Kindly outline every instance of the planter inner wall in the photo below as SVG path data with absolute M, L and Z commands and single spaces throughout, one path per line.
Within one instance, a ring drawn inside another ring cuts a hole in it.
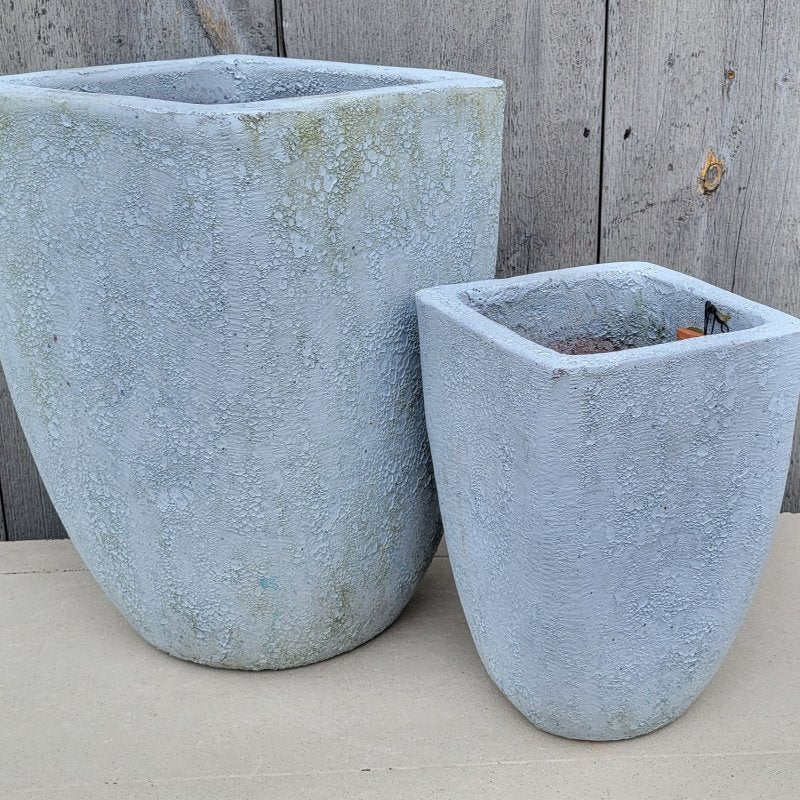
M 331 94 L 424 83 L 419 80 L 412 81 L 389 73 L 374 72 L 363 74 L 335 66 L 325 71 L 288 65 L 265 64 L 242 59 L 241 61 L 208 63 L 176 62 L 175 68 L 150 72 L 121 73 L 118 69 L 80 74 L 73 71 L 25 78 L 20 82 L 33 86 L 75 92 L 111 94 L 194 104 L 233 104 L 258 102 L 286 98 Z
M 654 276 L 611 273 L 601 276 L 571 277 L 568 273 L 559 279 L 557 272 L 555 277 L 529 288 L 480 287 L 463 292 L 462 300 L 483 315 L 522 336 L 546 347 L 554 342 L 585 338 L 617 340 L 632 348 L 650 346 L 674 341 L 676 328 L 686 326 L 696 326 L 703 330 L 706 297 L 702 293 L 676 287 Z M 746 330 L 763 324 L 763 318 L 751 311 L 737 309 L 728 323 L 731 331 Z

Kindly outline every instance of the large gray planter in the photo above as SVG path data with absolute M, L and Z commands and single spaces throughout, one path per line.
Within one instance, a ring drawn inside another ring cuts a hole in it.
M 648 264 L 605 265 L 424 290 L 417 294 L 427 421 L 446 538 L 459 593 L 479 654 L 495 683 L 535 726 L 566 737 L 601 740 L 634 737 L 668 723 L 688 707 L 720 665 L 749 606 L 771 539 L 784 488 L 800 384 L 800 321 L 680 274 Z M 544 345 L 588 336 L 625 341 L 636 349 L 590 355 L 564 355 Z M 729 333 L 674 342 L 677 326 L 703 326 L 706 299 L 731 316 Z
M 437 545 L 438 519 L 421 403 L 413 291 L 424 286 L 493 275 L 496 248 L 503 97 L 501 82 L 462 74 L 277 59 L 230 56 L 16 76 L 0 80 L 0 355 L 19 416 L 46 486 L 78 550 L 107 594 L 146 640 L 179 657 L 231 668 L 283 668 L 323 659 L 365 642 L 392 622 L 411 596 Z

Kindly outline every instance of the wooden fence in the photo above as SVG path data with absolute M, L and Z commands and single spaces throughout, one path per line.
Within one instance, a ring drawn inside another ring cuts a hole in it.
M 777 0 L 680 0 L 649 3 L 633 0 L 250 0 L 0 0 L 0 73 L 235 52 L 454 69 L 501 77 L 509 90 L 498 276 L 604 261 L 642 259 L 670 266 L 795 314 L 800 314 L 800 36 L 800 4 Z M 57 538 L 65 534 L 37 474 L 0 375 L 0 493 L 2 497 L 2 539 Z M 793 460 L 784 507 L 800 511 L 800 465 Z

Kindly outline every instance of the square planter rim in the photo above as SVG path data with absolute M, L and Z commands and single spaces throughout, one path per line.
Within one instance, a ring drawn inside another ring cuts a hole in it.
M 673 358 L 679 358 L 701 350 L 710 351 L 735 347 L 755 341 L 773 340 L 800 333 L 800 320 L 790 315 L 677 271 L 647 262 L 630 261 L 579 266 L 506 278 L 447 285 L 420 290 L 416 294 L 418 307 L 431 307 L 493 346 L 499 347 L 525 360 L 552 371 L 554 378 L 570 375 L 600 373 L 619 367 L 642 363 L 657 364 Z M 563 354 L 525 337 L 499 322 L 493 320 L 468 303 L 467 292 L 481 289 L 493 295 L 509 288 L 534 288 L 560 276 L 581 281 L 603 275 L 623 275 L 629 274 L 652 278 L 712 302 L 760 317 L 761 321 L 754 326 L 720 335 L 711 335 L 680 341 L 670 341 L 623 350 L 585 355 Z
M 7 97 L 37 98 L 83 105 L 90 108 L 115 106 L 132 110 L 221 117 L 292 110 L 312 110 L 345 100 L 365 98 L 383 95 L 462 89 L 503 88 L 503 80 L 465 73 L 437 70 L 277 57 L 231 54 L 195 58 L 126 63 L 67 69 L 60 69 L 0 76 L 0 99 Z M 196 103 L 98 91 L 92 92 L 42 86 L 36 83 L 57 76 L 88 80 L 100 78 L 122 79 L 168 72 L 191 72 L 203 67 L 218 65 L 233 69 L 255 65 L 267 66 L 276 73 L 304 72 L 313 77 L 328 72 L 340 76 L 386 76 L 404 80 L 404 83 L 318 94 L 231 103 Z

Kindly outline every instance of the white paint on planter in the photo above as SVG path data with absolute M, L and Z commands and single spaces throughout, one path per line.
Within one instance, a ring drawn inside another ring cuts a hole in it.
M 691 278 L 653 265 L 633 263 L 596 266 L 424 290 L 417 294 L 427 421 L 447 544 L 462 604 L 481 658 L 500 689 L 537 727 L 566 737 L 601 740 L 633 737 L 664 725 L 682 713 L 710 680 L 731 644 L 751 600 L 771 540 L 786 477 L 800 382 L 800 321 Z M 541 343 L 578 336 L 621 338 L 637 348 L 595 355 L 561 355 Z M 731 314 L 730 333 L 673 342 L 676 326 L 702 325 L 706 299 Z
M 500 81 L 453 73 L 237 56 L 30 74 L 0 79 L 0 353 L 14 401 L 42 476 L 70 535 L 100 584 L 137 630 L 156 646 L 183 658 L 231 668 L 283 668 L 323 659 L 365 642 L 392 622 L 411 596 L 437 545 L 439 524 L 423 420 L 413 292 L 425 286 L 493 275 L 497 235 L 503 95 Z

